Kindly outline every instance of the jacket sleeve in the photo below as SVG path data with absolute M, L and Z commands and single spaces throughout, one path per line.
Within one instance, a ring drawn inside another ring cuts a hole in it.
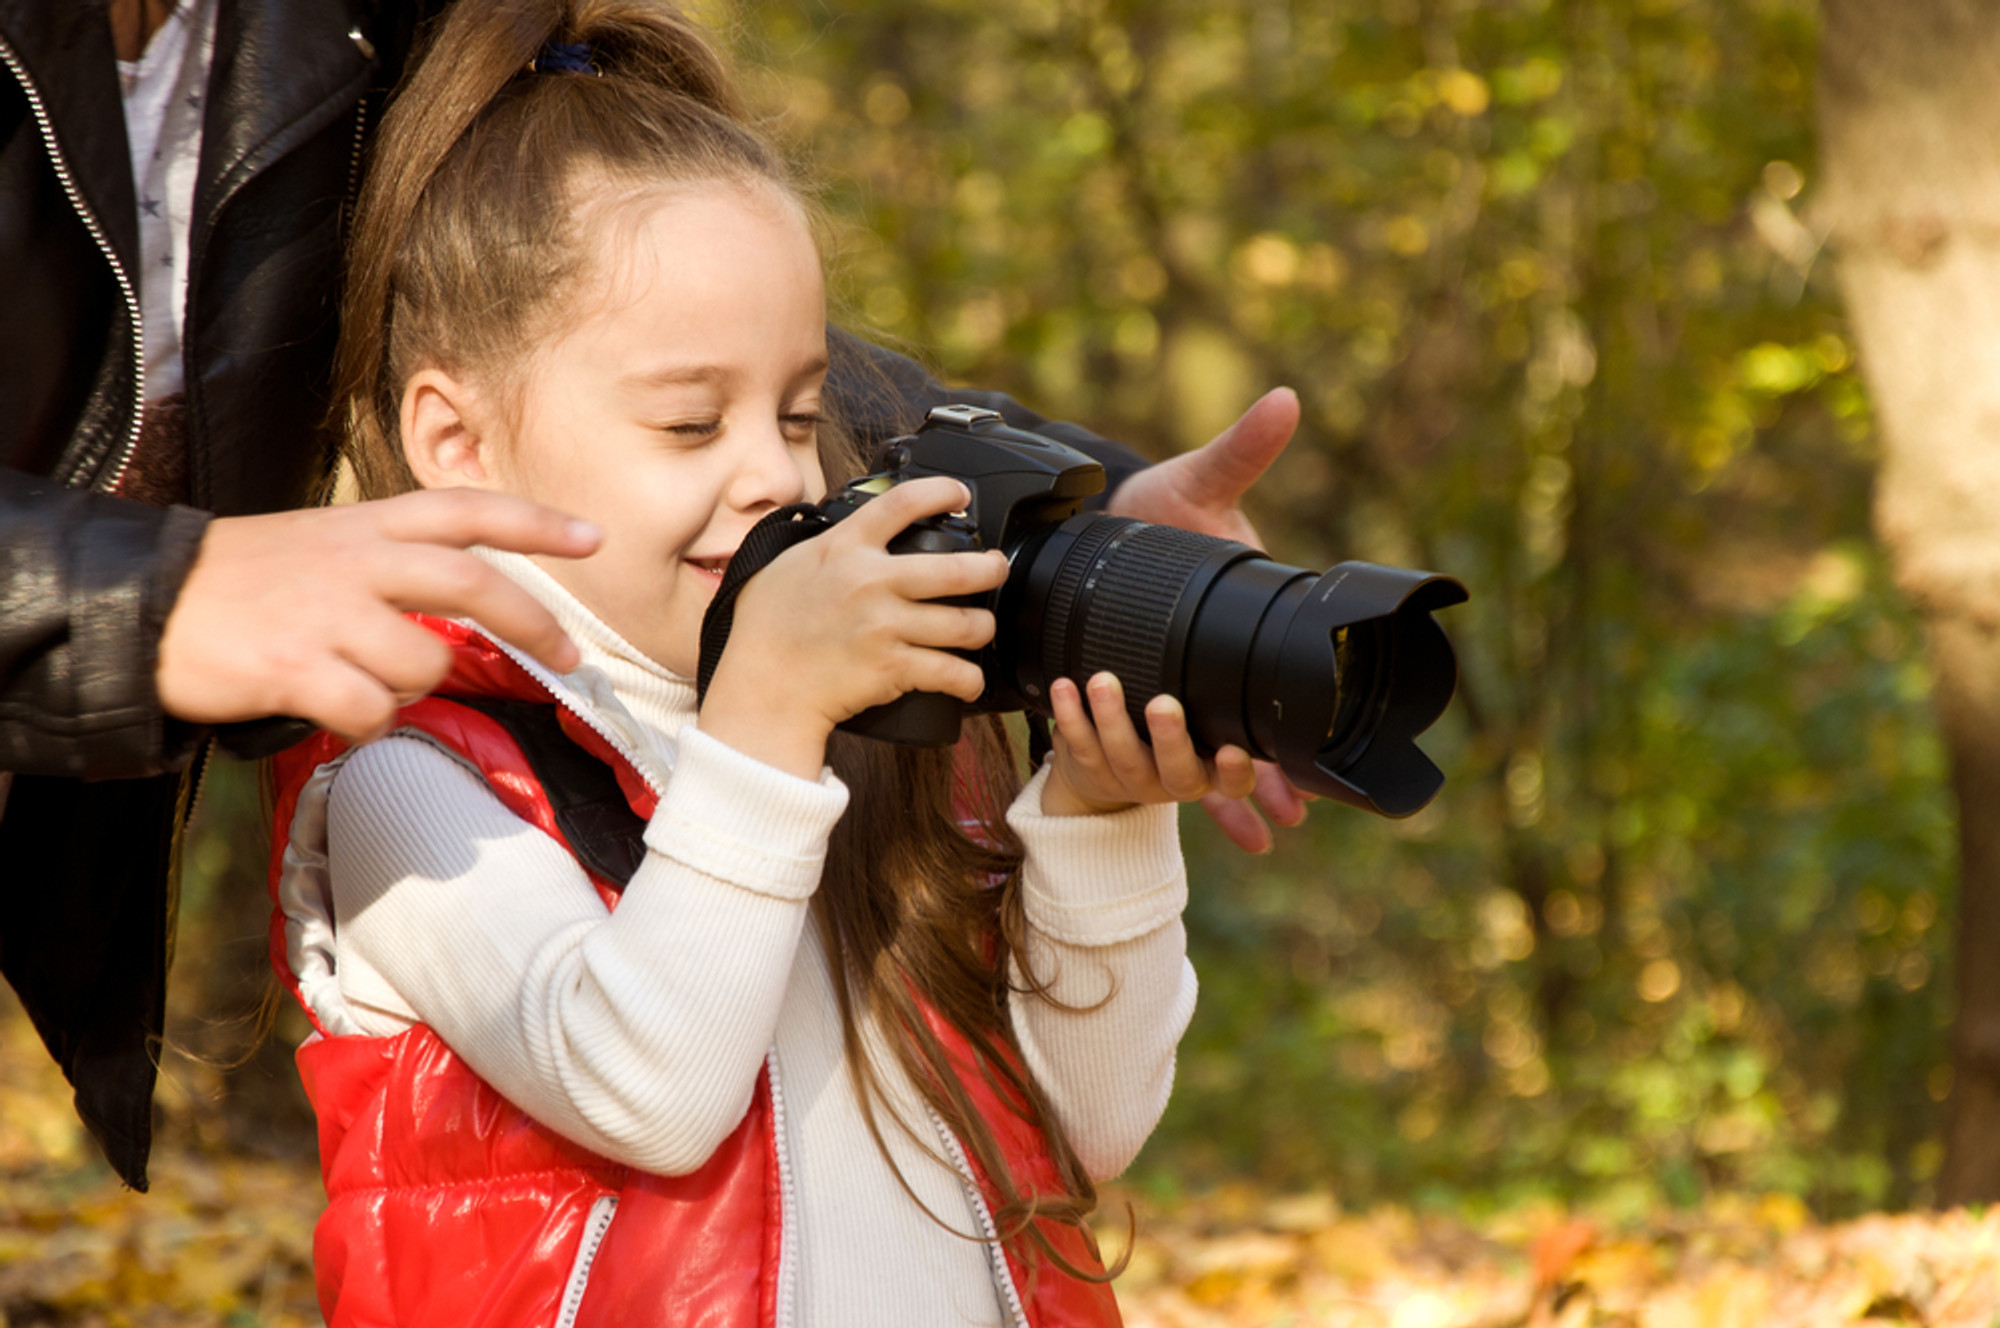
M 0 468 L 0 771 L 87 778 L 128 778 L 160 773 L 185 762 L 198 731 L 168 719 L 160 707 L 153 675 L 164 622 L 198 552 L 209 516 L 186 507 L 159 508 L 61 485 Z
M 1087 505 L 1098 508 L 1125 479 L 1150 464 L 1130 449 L 1073 424 L 1049 420 L 1002 393 L 971 389 L 947 388 L 917 362 L 830 326 L 828 330 L 830 358 L 829 397 L 842 422 L 857 431 L 866 450 L 917 427 L 930 407 L 949 404 L 970 405 L 997 411 L 1010 425 L 1048 437 L 1082 451 L 1106 467 L 1106 488 Z

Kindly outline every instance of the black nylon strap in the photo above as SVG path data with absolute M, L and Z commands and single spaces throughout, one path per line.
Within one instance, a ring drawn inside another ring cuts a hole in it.
M 507 730 L 527 760 L 548 799 L 561 832 L 575 856 L 588 870 L 622 888 L 629 882 L 647 853 L 642 837 L 647 823 L 630 808 L 612 767 L 573 741 L 562 729 L 555 704 L 478 696 L 452 696 L 444 698 L 489 716 Z
M 791 547 L 824 531 L 831 523 L 814 503 L 797 503 L 773 511 L 751 528 L 728 564 L 719 587 L 703 619 L 697 675 L 697 706 L 703 700 L 732 630 L 735 601 L 744 584 L 764 566 Z
M 1040 767 L 1053 750 L 1052 735 L 1052 719 L 1032 712 L 1023 715 L 1027 725 L 1029 769 L 1031 773 Z

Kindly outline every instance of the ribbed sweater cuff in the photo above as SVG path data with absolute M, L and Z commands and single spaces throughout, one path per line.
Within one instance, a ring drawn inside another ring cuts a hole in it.
M 846 786 L 826 770 L 817 782 L 801 779 L 746 756 L 689 724 L 678 735 L 678 761 L 674 776 L 644 835 L 648 848 L 696 870 L 777 898 L 802 899 L 811 896 L 820 879 L 828 836 L 849 800 Z
M 1042 788 L 1050 772 L 1046 764 L 1024 788 L 1008 812 L 1008 824 L 1020 835 L 1027 853 L 1023 868 L 1024 902 L 1028 922 L 1038 931 L 1064 944 L 1097 947 L 1121 943 L 1152 932 L 1178 915 L 1187 902 L 1187 886 L 1178 837 L 1176 805 L 1139 806 L 1115 813 L 1062 817 L 1045 816 L 1041 811 Z

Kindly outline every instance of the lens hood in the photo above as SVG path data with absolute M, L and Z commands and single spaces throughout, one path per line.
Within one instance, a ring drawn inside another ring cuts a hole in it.
M 1318 577 L 1291 614 L 1266 687 L 1260 688 L 1266 713 L 1250 717 L 1253 732 L 1293 782 L 1308 791 L 1390 817 L 1408 816 L 1426 805 L 1443 785 L 1443 775 L 1414 742 L 1444 711 L 1456 688 L 1456 662 L 1451 646 L 1430 613 L 1468 600 L 1464 586 L 1452 577 L 1361 562 L 1343 562 Z

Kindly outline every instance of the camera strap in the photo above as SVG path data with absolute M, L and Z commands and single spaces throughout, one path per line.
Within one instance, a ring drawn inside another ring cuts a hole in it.
M 746 535 L 725 570 L 719 587 L 705 614 L 701 631 L 697 678 L 697 707 L 702 702 L 732 630 L 736 597 L 748 580 L 786 550 L 824 531 L 832 524 L 816 504 L 804 502 L 782 507 L 766 515 Z

